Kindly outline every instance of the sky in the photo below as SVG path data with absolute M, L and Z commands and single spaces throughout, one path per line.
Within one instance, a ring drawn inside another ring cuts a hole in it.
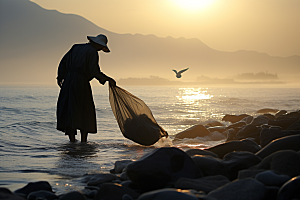
M 300 54 L 300 0 L 108 0 L 31 0 L 44 8 L 52 10 L 56 10 L 63 13 L 77 14 L 89 20 L 98 26 L 112 32 L 123 34 L 125 33 L 146 35 L 153 34 L 159 37 L 166 37 L 170 36 L 176 38 L 182 37 L 187 38 L 197 38 L 213 49 L 232 52 L 239 50 L 245 50 L 262 52 L 274 56 L 286 57 Z

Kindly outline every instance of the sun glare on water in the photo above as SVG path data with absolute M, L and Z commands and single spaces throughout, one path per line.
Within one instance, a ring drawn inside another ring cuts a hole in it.
M 190 10 L 197 10 L 206 8 L 208 6 L 214 2 L 216 0 L 172 0 L 173 2 L 182 8 Z

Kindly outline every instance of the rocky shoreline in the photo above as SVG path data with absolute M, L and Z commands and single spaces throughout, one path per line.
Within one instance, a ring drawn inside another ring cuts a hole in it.
M 226 142 L 204 150 L 196 149 L 190 149 L 186 151 L 173 147 L 166 147 L 158 148 L 136 161 L 128 160 L 117 161 L 110 173 L 84 175 L 83 182 L 87 185 L 82 191 L 73 191 L 59 196 L 54 193 L 50 184 L 44 181 L 29 183 L 24 187 L 13 192 L 6 188 L 0 188 L 0 199 L 31 200 L 42 199 L 53 200 L 57 199 L 64 200 L 79 200 L 83 199 L 106 200 L 202 200 L 277 200 L 295 200 L 300 199 L 300 111 L 292 112 L 287 112 L 283 110 L 263 109 L 258 111 L 259 116 L 255 117 L 248 115 L 225 115 L 222 121 L 231 122 L 226 126 L 219 122 L 195 126 L 176 135 L 175 139 L 202 137 L 213 131 L 217 131 L 227 136 Z

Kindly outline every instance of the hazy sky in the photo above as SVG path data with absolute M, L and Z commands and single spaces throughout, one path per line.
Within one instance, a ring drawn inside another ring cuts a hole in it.
M 274 56 L 284 56 L 300 55 L 300 0 L 30 0 L 47 9 L 54 9 L 64 13 L 70 13 L 80 15 L 91 21 L 100 27 L 116 33 L 128 33 L 152 34 L 162 37 L 172 36 L 173 37 L 198 38 L 212 48 L 224 51 L 249 50 L 264 52 Z

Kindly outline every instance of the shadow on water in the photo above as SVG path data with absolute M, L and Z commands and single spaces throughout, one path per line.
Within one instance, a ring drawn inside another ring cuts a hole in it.
M 71 143 L 61 144 L 58 148 L 59 154 L 59 158 L 55 165 L 56 165 L 55 170 L 56 170 L 55 174 L 57 174 L 65 178 L 73 178 L 80 177 L 85 174 L 92 170 L 100 170 L 101 168 L 100 164 L 96 162 L 95 161 L 98 156 L 97 153 L 99 150 L 99 144 L 97 143 L 92 142 L 84 143 L 77 142 L 75 143 Z
M 99 144 L 91 142 L 83 143 L 78 142 L 74 143 L 68 142 L 70 143 L 64 144 L 62 144 L 58 149 L 58 151 L 61 151 L 61 157 L 66 157 L 76 158 L 76 159 L 79 158 L 81 159 L 93 157 L 98 156 L 96 155 L 99 150 Z

